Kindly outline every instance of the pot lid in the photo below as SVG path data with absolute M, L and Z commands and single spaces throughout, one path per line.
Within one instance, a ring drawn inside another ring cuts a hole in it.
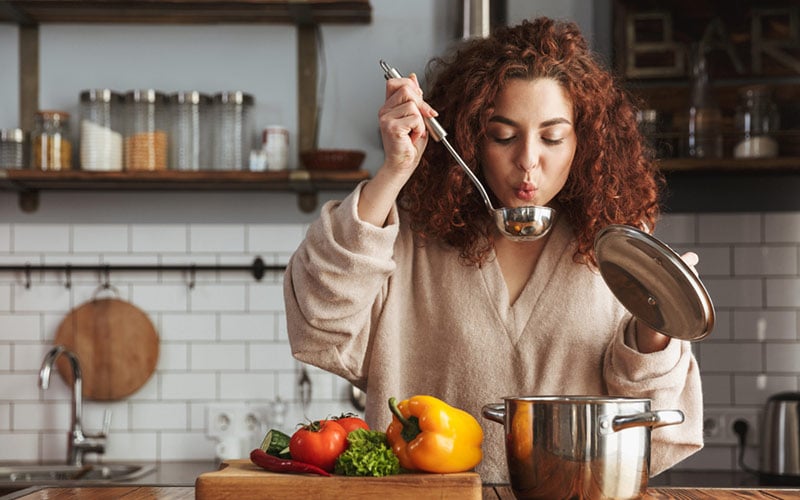
M 595 239 L 594 249 L 600 273 L 613 293 L 632 315 L 653 329 L 666 335 L 683 340 L 696 341 L 708 335 L 714 327 L 715 313 L 711 299 L 703 284 L 693 270 L 668 246 L 654 237 L 634 227 L 623 225 L 610 225 L 599 232 Z

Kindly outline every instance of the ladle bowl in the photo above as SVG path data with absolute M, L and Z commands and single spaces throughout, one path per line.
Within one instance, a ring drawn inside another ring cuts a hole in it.
M 425 117 L 426 127 L 434 140 L 442 143 L 477 188 L 500 233 L 506 237 L 515 241 L 533 241 L 547 234 L 553 225 L 556 210 L 545 206 L 532 206 L 503 208 L 495 209 L 486 190 L 478 178 L 445 138 L 447 133 L 434 117 Z M 395 78 L 402 78 L 401 73 L 381 59 L 380 64 L 386 79 Z

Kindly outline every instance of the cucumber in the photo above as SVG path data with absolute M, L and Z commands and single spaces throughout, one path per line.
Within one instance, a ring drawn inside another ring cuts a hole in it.
M 289 447 L 290 436 L 276 429 L 270 429 L 267 433 L 260 447 L 265 452 L 270 455 L 282 458 L 291 458 Z

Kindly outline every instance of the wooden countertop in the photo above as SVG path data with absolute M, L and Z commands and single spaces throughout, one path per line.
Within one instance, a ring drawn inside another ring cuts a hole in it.
M 187 500 L 194 499 L 194 488 L 183 486 L 93 486 L 70 488 L 49 487 L 31 488 L 9 498 L 29 500 L 115 500 L 123 497 L 127 500 Z M 733 488 L 695 488 L 659 487 L 649 488 L 644 500 L 720 500 L 743 499 L 753 500 L 762 499 L 769 500 L 800 499 L 800 489 Z M 514 500 L 514 496 L 509 486 L 483 486 L 483 500 Z

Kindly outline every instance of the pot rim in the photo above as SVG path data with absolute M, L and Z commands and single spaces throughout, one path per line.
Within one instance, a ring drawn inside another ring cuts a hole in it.
M 501 398 L 505 401 L 517 401 L 537 403 L 542 403 L 561 404 L 565 403 L 570 404 L 593 404 L 600 403 L 604 404 L 623 403 L 650 403 L 653 401 L 648 398 L 638 398 L 622 396 L 598 396 L 576 395 L 541 395 L 539 396 L 508 396 Z

